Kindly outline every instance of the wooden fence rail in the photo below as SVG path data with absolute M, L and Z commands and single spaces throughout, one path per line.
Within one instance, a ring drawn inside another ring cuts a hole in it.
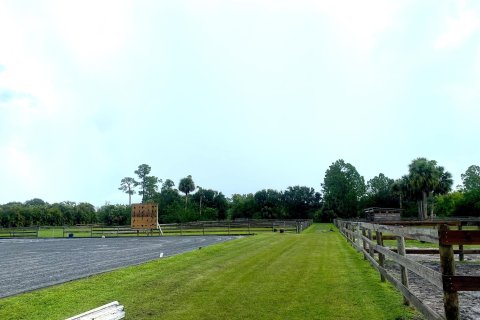
M 314 222 L 311 220 L 246 220 L 232 221 L 227 220 L 223 221 L 204 221 L 183 223 L 165 224 L 160 225 L 163 232 L 162 234 L 159 229 L 133 229 L 129 226 L 76 225 L 78 226 L 49 227 L 0 228 L 0 238 L 15 238 L 19 237 L 28 238 L 36 238 L 43 236 L 39 236 L 39 231 L 54 230 L 46 236 L 44 234 L 49 232 L 40 232 L 45 237 L 61 237 L 65 238 L 98 237 L 140 236 L 181 235 L 252 235 L 261 232 L 280 232 L 301 233 Z M 55 229 L 59 229 L 55 235 Z
M 461 276 L 455 274 L 455 265 L 453 245 L 458 245 L 461 260 L 466 252 L 477 254 L 480 250 L 463 250 L 463 244 L 480 244 L 480 230 L 462 230 L 461 223 L 454 224 L 460 230 L 451 230 L 448 224 L 440 224 L 435 229 L 407 226 L 376 224 L 372 223 L 340 220 L 336 219 L 334 223 L 346 239 L 379 271 L 382 281 L 388 280 L 403 294 L 405 304 L 411 304 L 428 319 L 435 320 L 439 319 L 456 320 L 460 319 L 458 299 L 458 291 L 480 291 L 480 276 Z M 440 314 L 423 303 L 409 288 L 408 270 L 411 271 L 443 291 L 443 298 L 445 315 Z M 440 272 L 439 272 L 408 258 L 409 249 L 405 249 L 405 238 L 413 239 L 438 245 L 434 251 L 440 255 Z M 392 260 L 400 266 L 400 281 L 384 268 L 385 258 Z M 384 233 L 394 236 L 397 240 L 397 249 L 389 248 L 383 245 Z
M 37 238 L 38 236 L 39 228 L 37 227 L 20 227 L 18 228 L 0 228 L 0 238 Z

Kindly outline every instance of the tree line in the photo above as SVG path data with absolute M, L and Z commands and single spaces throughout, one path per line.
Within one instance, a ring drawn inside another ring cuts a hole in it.
M 381 173 L 366 182 L 353 165 L 340 159 L 331 164 L 326 171 L 320 191 L 306 186 L 291 186 L 284 190 L 263 189 L 251 194 L 233 194 L 229 199 L 220 191 L 197 186 L 190 175 L 179 180 L 177 189 L 173 180 L 169 179 L 164 180 L 151 175 L 151 167 L 146 164 L 139 165 L 134 172 L 137 177 L 126 177 L 121 180 L 119 189 L 128 195 L 130 205 L 114 204 L 106 204 L 98 208 L 86 202 L 77 203 L 68 201 L 50 204 L 40 199 L 32 199 L 23 203 L 15 202 L 0 205 L 0 227 L 16 227 L 46 225 L 54 226 L 83 224 L 130 225 L 131 196 L 137 193 L 141 196 L 143 203 L 157 203 L 159 207 L 159 223 L 233 219 L 313 219 L 317 221 L 329 221 L 337 217 L 345 218 L 362 217 L 363 209 L 370 207 L 402 208 L 404 216 L 424 219 L 435 216 L 480 216 L 480 166 L 472 165 L 461 175 L 463 183 L 452 192 L 452 175 L 435 161 L 424 158 L 417 158 L 410 163 L 406 174 L 396 179 L 390 178 Z
M 100 223 L 108 225 L 125 225 L 130 223 L 130 207 L 126 205 L 116 204 L 117 205 L 106 204 L 99 208 L 95 208 L 92 204 L 84 202 L 78 203 L 68 201 L 50 204 L 40 199 L 36 198 L 23 203 L 19 202 L 11 202 L 6 204 L 0 205 L 0 227 L 20 227 L 43 226 L 55 226 L 87 224 L 93 224 Z
M 391 179 L 381 173 L 365 183 L 364 178 L 357 171 L 354 166 L 340 159 L 335 162 L 327 169 L 322 186 L 323 190 L 323 202 L 321 216 L 321 220 L 330 220 L 336 217 L 348 218 L 355 217 L 363 217 L 363 208 L 374 207 L 402 208 L 404 217 L 415 217 L 421 220 L 438 216 L 448 217 L 453 216 L 480 216 L 480 167 L 476 165 L 470 166 L 462 176 L 463 185 L 457 185 L 456 190 L 452 192 L 453 181 L 452 175 L 435 161 L 424 158 L 416 158 L 409 164 L 407 173 L 398 179 Z
M 137 193 L 142 196 L 142 203 L 146 202 L 157 203 L 159 207 L 159 222 L 166 223 L 205 220 L 244 219 L 248 218 L 259 219 L 300 219 L 313 218 L 315 212 L 321 208 L 321 195 L 312 188 L 296 186 L 288 188 L 284 191 L 280 191 L 268 189 L 245 195 L 235 194 L 229 199 L 221 192 L 211 189 L 196 186 L 191 175 L 179 180 L 178 190 L 171 179 L 161 179 L 150 175 L 151 167 L 146 164 L 142 164 L 134 172 L 137 177 L 126 177 L 122 179 L 119 188 L 129 196 L 129 203 L 131 203 L 131 196 Z

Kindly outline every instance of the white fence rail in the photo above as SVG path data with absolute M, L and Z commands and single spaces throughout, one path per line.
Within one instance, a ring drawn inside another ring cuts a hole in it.
M 65 320 L 115 320 L 124 319 L 125 313 L 123 305 L 120 305 L 118 301 L 115 301 L 110 303 L 75 316 L 71 317 Z

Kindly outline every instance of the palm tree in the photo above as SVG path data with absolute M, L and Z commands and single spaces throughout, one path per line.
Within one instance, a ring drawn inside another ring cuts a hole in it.
M 451 188 L 453 181 L 450 173 L 445 171 L 443 167 L 437 166 L 437 162 L 434 160 L 428 160 L 425 158 L 416 158 L 409 166 L 409 172 L 408 179 L 411 190 L 411 194 L 416 201 L 417 199 L 419 219 L 424 220 L 428 213 L 428 196 L 434 193 L 441 194 L 448 192 Z
M 191 175 L 188 175 L 187 177 L 180 180 L 179 185 L 179 190 L 184 193 L 185 193 L 185 210 L 186 210 L 188 198 L 188 194 L 193 191 L 195 190 L 195 185 L 194 183 Z

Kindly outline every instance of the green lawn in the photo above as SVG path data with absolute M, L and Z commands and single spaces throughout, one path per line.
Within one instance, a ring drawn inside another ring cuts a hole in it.
M 391 286 L 380 282 L 378 274 L 341 236 L 338 231 L 330 232 L 331 225 L 320 225 L 316 224 L 300 235 L 271 233 L 247 237 L 169 258 L 162 259 L 138 266 L 126 268 L 81 280 L 9 298 L 0 299 L 0 319 L 63 319 L 115 300 L 124 305 L 128 319 L 356 319 L 409 319 L 418 315 L 411 309 L 403 306 L 401 296 Z

